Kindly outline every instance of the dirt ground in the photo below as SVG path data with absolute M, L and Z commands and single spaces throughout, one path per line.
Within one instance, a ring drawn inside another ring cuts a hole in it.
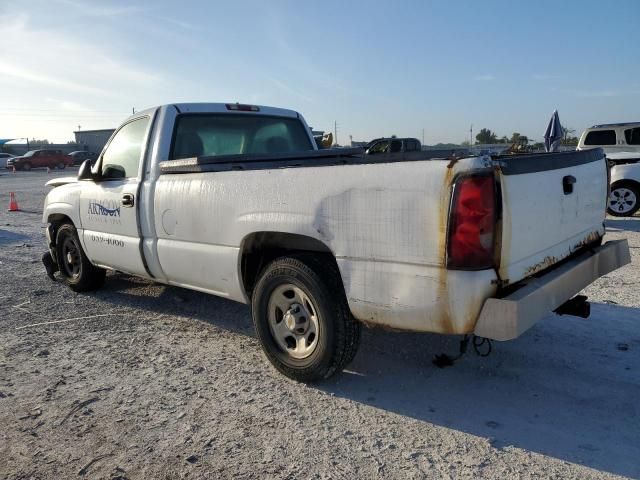
M 254 336 L 248 307 L 201 293 L 156 284 L 117 273 L 109 274 L 104 289 L 90 294 L 77 294 L 47 278 L 39 259 L 45 246 L 40 214 L 49 176 L 44 170 L 13 174 L 0 172 L 0 374 L 0 478 L 301 478 L 324 479 L 383 478 L 611 478 L 621 476 L 640 478 L 640 218 L 607 220 L 608 239 L 628 238 L 634 263 L 605 277 L 586 290 L 593 303 L 590 319 L 550 316 L 516 341 L 494 344 L 494 351 L 487 359 L 470 354 L 451 368 L 439 369 L 430 363 L 435 353 L 456 353 L 458 337 L 365 330 L 359 354 L 345 373 L 312 388 L 287 380 L 268 365 Z M 9 191 L 15 192 L 22 211 L 8 214 Z M 74 174 L 73 170 L 51 175 Z

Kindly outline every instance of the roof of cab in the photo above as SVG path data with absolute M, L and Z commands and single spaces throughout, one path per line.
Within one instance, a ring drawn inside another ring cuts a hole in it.
M 594 125 L 588 128 L 591 128 L 589 129 L 610 128 L 617 127 L 636 126 L 640 126 L 640 122 L 627 122 L 623 123 L 616 123 L 604 124 Z
M 156 110 L 164 108 L 174 108 L 180 113 L 227 113 L 257 115 L 271 115 L 295 118 L 299 118 L 298 112 L 291 110 L 274 107 L 258 105 L 240 104 L 236 102 L 230 102 L 226 103 L 181 103 L 167 104 L 149 108 L 135 113 L 128 118 L 134 118 L 141 115 L 154 113 Z M 231 110 L 230 105 L 239 105 L 257 107 L 259 111 L 247 111 Z

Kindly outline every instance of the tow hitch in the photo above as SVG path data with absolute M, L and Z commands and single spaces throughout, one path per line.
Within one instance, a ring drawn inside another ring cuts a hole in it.
M 588 318 L 590 315 L 590 304 L 587 300 L 587 296 L 582 295 L 578 295 L 565 302 L 553 312 L 559 315 L 570 315 L 579 317 L 584 318 Z

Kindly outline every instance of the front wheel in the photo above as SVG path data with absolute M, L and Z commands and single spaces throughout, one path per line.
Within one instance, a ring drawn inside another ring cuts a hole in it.
M 64 162 L 61 162 L 57 164 L 57 168 L 61 170 L 65 169 L 66 165 Z
M 101 287 L 104 282 L 106 273 L 104 269 L 92 265 L 81 247 L 77 232 L 73 224 L 62 224 L 58 230 L 56 237 L 56 255 L 60 273 L 65 283 L 74 291 L 79 292 L 95 290 Z
M 30 171 L 31 169 L 31 164 L 27 162 L 25 163 L 24 163 L 21 169 L 22 170 L 26 171 Z
M 640 208 L 640 188 L 634 184 L 628 183 L 620 183 L 612 185 L 607 209 L 608 213 L 614 216 L 623 217 L 633 216 Z
M 345 297 L 339 273 L 332 263 L 313 255 L 298 255 L 277 259 L 267 266 L 260 277 L 252 296 L 252 316 L 257 335 L 267 358 L 282 373 L 295 381 L 312 382 L 326 378 L 341 370 L 353 359 L 359 343 L 361 326 L 352 316 Z

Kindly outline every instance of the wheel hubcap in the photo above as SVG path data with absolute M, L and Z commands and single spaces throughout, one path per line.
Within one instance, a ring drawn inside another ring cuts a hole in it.
M 63 267 L 68 277 L 75 278 L 80 274 L 81 268 L 81 260 L 79 247 L 73 238 L 68 237 L 64 240 L 62 248 L 63 258 Z
M 618 213 L 626 213 L 634 209 L 637 201 L 635 193 L 627 188 L 621 187 L 613 190 L 610 195 L 609 202 L 610 209 Z
M 305 358 L 312 354 L 318 344 L 319 325 L 315 307 L 307 294 L 300 288 L 292 284 L 285 284 L 275 288 L 270 297 L 268 309 L 269 315 L 269 325 L 272 336 L 280 348 L 290 356 L 297 359 Z

